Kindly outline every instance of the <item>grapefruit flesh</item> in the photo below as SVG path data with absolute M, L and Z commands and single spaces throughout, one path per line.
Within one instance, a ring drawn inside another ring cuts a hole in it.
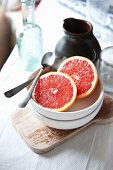
M 71 57 L 67 59 L 62 62 L 58 69 L 58 72 L 61 72 L 66 74 L 70 76 L 71 76 L 71 77 L 74 81 L 77 87 L 77 98 L 83 98 L 89 95 L 93 92 L 96 87 L 98 80 L 98 76 L 96 68 L 94 64 L 88 59 L 84 57 L 78 56 L 74 56 L 72 57 Z
M 76 98 L 77 93 L 77 89 L 75 84 L 72 78 L 69 76 L 63 73 L 53 72 L 49 72 L 51 73 L 47 73 L 41 76 L 37 83 L 33 92 L 32 98 L 39 104 L 46 108 L 55 110 L 56 111 L 64 111 L 70 107 L 74 102 Z

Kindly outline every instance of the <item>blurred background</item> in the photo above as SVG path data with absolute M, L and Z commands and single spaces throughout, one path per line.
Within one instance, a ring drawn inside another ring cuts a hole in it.
M 16 43 L 16 31 L 22 23 L 21 6 L 21 0 L 0 0 L 0 71 L 10 54 L 14 47 Z M 107 13 L 107 15 L 105 15 L 106 21 L 107 22 L 103 22 L 102 27 L 102 32 L 101 29 L 96 27 L 102 33 L 103 33 L 101 38 L 101 35 L 95 29 L 95 21 L 93 24 L 96 37 L 98 38 L 100 42 L 103 41 L 111 41 L 113 38 L 111 35 L 112 35 L 113 31 L 113 0 L 105 0 L 109 7 Z M 89 19 L 93 19 L 88 16 L 91 14 L 87 13 L 87 11 L 86 7 L 88 3 L 91 4 L 93 3 L 91 2 L 97 2 L 97 6 L 99 6 L 98 4 L 100 3 L 100 8 L 101 6 L 101 2 L 104 0 L 55 0 L 57 1 L 62 5 L 63 5 L 68 8 L 69 8 L 92 22 L 94 21 Z M 104 15 L 102 14 L 98 17 L 97 15 L 97 19 L 99 19 L 100 16 L 99 25 L 98 23 L 99 27 L 101 25 L 100 21 L 102 21 L 102 16 Z M 37 7 L 41 0 L 36 0 L 36 9 Z M 94 15 L 94 20 L 96 20 L 97 10 Z M 90 6 L 89 9 L 91 9 Z M 107 40 L 106 38 L 107 36 Z
M 16 43 L 16 31 L 20 26 L 22 23 L 21 6 L 21 0 L 0 0 L 0 70 L 1 70 L 4 64 L 8 58 L 12 51 Z M 35 6 L 37 7 L 40 1 L 41 0 L 36 0 Z

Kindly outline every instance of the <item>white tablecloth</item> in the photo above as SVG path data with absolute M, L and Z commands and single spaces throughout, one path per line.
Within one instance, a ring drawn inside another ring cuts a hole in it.
M 24 90 L 12 98 L 5 98 L 3 92 L 17 85 L 27 79 L 29 75 L 28 73 L 22 71 L 20 65 L 18 58 L 18 51 L 16 45 L 14 50 L 6 63 L 3 68 L 0 74 L 0 170 L 113 170 L 113 123 L 105 125 L 94 125 L 90 127 L 68 141 L 57 147 L 51 151 L 44 154 L 37 154 L 32 151 L 26 144 L 14 128 L 11 123 L 10 117 L 12 113 L 16 110 L 19 102 L 26 91 Z M 50 51 L 53 49 L 56 42 L 63 33 L 62 30 L 62 20 L 67 17 L 80 17 L 76 13 L 64 7 L 59 4 L 54 0 L 46 1 L 48 0 L 43 0 L 38 8 L 36 13 L 37 23 L 39 23 L 42 28 L 44 35 L 45 51 Z M 102 44 L 103 48 L 107 44 Z

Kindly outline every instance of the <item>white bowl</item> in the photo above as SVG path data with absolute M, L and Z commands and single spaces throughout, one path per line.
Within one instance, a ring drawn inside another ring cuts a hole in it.
M 84 117 L 79 119 L 71 120 L 56 120 L 48 118 L 40 114 L 36 111 L 35 110 L 33 107 L 31 108 L 33 112 L 43 124 L 49 127 L 57 129 L 68 130 L 77 128 L 81 127 L 91 121 L 98 113 L 102 105 L 103 101 L 103 100 L 102 98 L 99 104 L 96 109 L 87 116 Z
M 75 102 L 67 111 L 63 112 L 56 112 L 56 111 L 45 108 L 37 103 L 32 99 L 30 100 L 31 106 L 32 107 L 36 110 L 35 111 L 46 117 L 57 120 L 69 120 L 78 119 L 84 117 L 88 115 L 96 109 L 100 102 L 103 98 L 104 96 L 104 92 L 102 83 L 100 79 L 99 80 L 97 86 L 93 93 L 87 97 L 82 99 L 77 99 Z

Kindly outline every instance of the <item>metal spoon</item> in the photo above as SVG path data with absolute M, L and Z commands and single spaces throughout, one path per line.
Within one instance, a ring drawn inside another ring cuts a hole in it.
M 40 76 L 44 68 L 48 67 L 49 65 L 49 67 L 52 66 L 55 60 L 55 55 L 54 57 L 52 52 L 49 52 L 45 54 L 42 59 L 41 64 L 42 66 L 39 71 L 33 82 L 28 91 L 27 94 L 23 100 L 19 105 L 20 108 L 22 108 L 26 106 L 30 99 L 33 91 L 38 79 L 39 79 Z
M 25 96 L 26 100 L 26 104 L 27 104 L 32 94 L 34 87 L 36 83 L 44 68 L 48 67 L 49 65 L 49 67 L 53 65 L 55 60 L 55 57 L 52 52 L 47 52 L 43 57 L 41 63 L 42 66 L 39 71 L 36 77 L 32 78 L 33 79 L 26 81 L 28 82 L 25 82 L 22 84 L 4 93 L 5 96 L 7 97 L 11 97 L 18 93 L 20 91 L 27 86 L 34 80 L 33 84 L 31 86 L 28 91 L 26 98 Z M 25 98 L 24 100 L 20 105 L 19 103 L 19 107 L 26 107 L 24 106 L 25 104 Z M 23 103 L 24 101 L 24 105 Z
M 29 80 L 14 88 L 5 92 L 4 95 L 9 98 L 13 96 L 29 85 L 35 78 L 36 77 L 33 78 Z M 42 59 L 41 63 L 43 67 L 44 68 L 52 65 L 53 63 L 54 65 L 55 55 L 54 57 L 52 52 L 49 52 L 45 54 Z
M 33 91 L 38 79 L 39 79 L 39 77 L 41 74 L 44 68 L 49 67 L 47 66 L 52 66 L 54 64 L 55 58 L 55 54 L 54 56 L 52 52 L 49 52 L 45 54 L 42 59 L 41 64 L 42 66 L 39 71 L 33 82 L 28 91 L 27 94 L 23 100 L 19 105 L 20 108 L 24 108 L 26 106 L 30 99 Z

